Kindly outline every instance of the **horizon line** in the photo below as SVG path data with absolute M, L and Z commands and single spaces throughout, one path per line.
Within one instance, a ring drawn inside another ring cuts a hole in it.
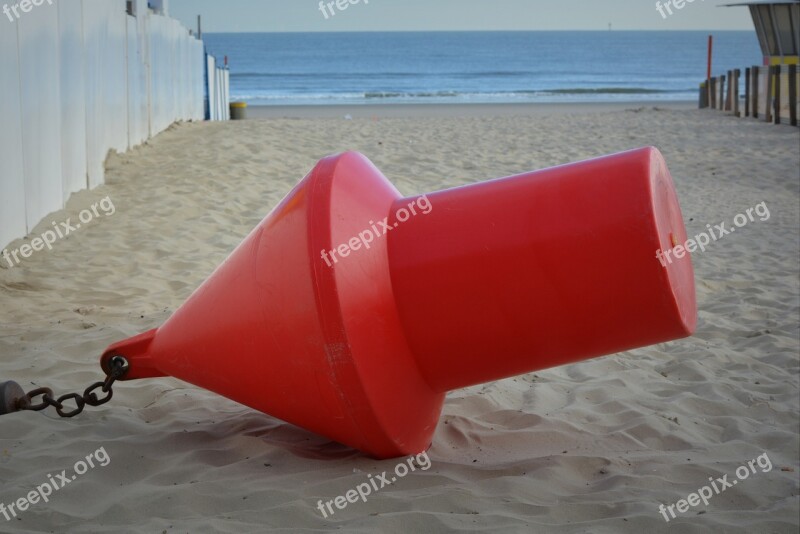
M 293 30 L 289 31 L 283 30 L 235 31 L 203 31 L 203 35 L 210 34 L 261 34 L 265 33 L 300 34 L 318 33 L 322 34 L 345 33 L 537 33 L 580 32 L 608 33 L 637 32 L 751 32 L 755 32 L 755 28 L 745 29 L 609 29 L 569 29 L 547 30 L 463 30 L 328 30 L 324 31 L 314 30 Z

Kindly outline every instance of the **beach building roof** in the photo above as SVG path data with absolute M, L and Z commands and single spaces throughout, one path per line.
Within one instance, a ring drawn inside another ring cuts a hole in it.
M 738 6 L 748 6 L 755 26 L 759 41 L 766 64 L 798 64 L 800 53 L 800 0 L 770 1 L 754 1 L 724 4 L 725 7 Z

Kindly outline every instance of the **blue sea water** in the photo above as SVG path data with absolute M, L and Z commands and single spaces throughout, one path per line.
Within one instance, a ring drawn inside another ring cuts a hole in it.
M 232 98 L 256 105 L 287 105 L 392 103 L 497 103 L 665 100 L 696 100 L 698 84 L 706 77 L 707 32 L 606 31 L 602 32 L 462 32 L 205 34 L 209 53 L 230 58 Z M 730 69 L 761 64 L 761 56 L 755 32 L 729 31 L 714 33 L 714 72 L 716 76 Z

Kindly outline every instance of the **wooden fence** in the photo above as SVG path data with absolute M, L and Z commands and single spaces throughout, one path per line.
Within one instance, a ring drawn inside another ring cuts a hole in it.
M 797 65 L 775 65 L 773 66 L 755 66 L 745 69 L 743 79 L 741 69 L 729 70 L 727 74 L 709 79 L 700 84 L 699 97 L 699 108 L 709 108 L 729 112 L 738 117 L 750 117 L 776 124 L 787 124 L 798 126 L 797 114 L 798 102 L 798 86 L 800 82 Z M 740 94 L 743 82 L 744 94 Z

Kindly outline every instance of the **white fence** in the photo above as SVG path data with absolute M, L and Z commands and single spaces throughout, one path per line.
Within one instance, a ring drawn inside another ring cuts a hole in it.
M 206 56 L 207 73 L 209 73 L 208 96 L 206 114 L 206 119 L 211 120 L 230 120 L 229 82 L 230 78 L 227 66 L 217 67 L 216 60 L 213 56 Z
M 60 0 L 50 3 L 46 1 L 21 14 L 15 22 L 0 17 L 0 247 L 26 234 L 48 214 L 62 208 L 71 193 L 104 183 L 104 163 L 109 150 L 126 151 L 165 129 L 175 121 L 205 119 L 207 107 L 212 108 L 211 119 L 228 119 L 227 69 L 210 69 L 208 91 L 215 96 L 207 101 L 206 86 L 207 63 L 203 42 L 193 37 L 179 22 L 149 10 L 146 0 L 132 0 L 132 16 L 126 12 L 126 0 Z

